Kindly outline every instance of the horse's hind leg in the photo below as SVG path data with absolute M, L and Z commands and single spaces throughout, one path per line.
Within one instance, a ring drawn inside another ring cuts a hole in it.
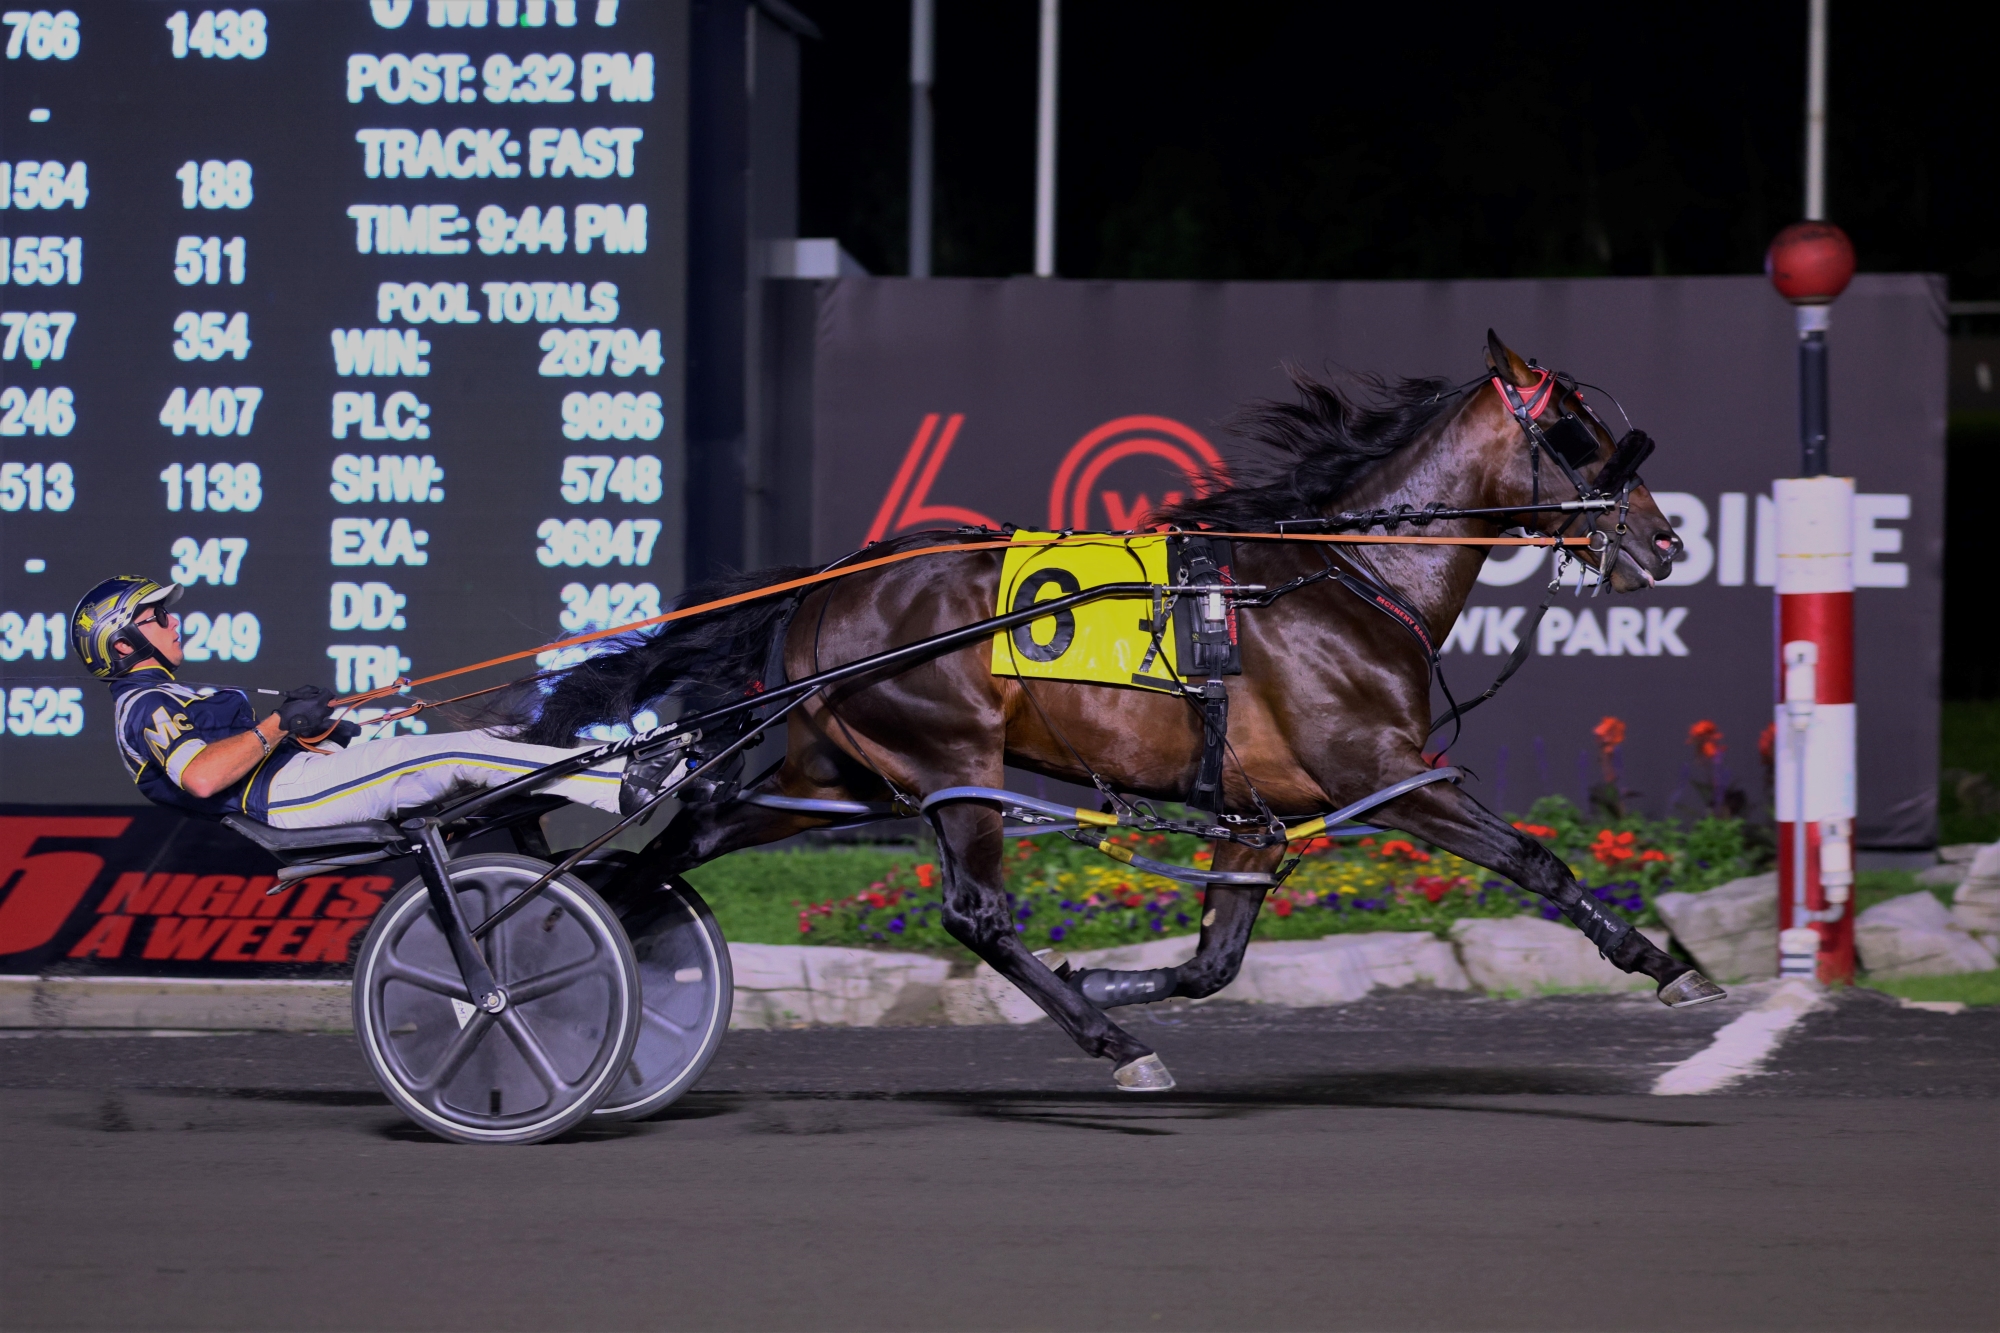
M 1439 781 L 1398 798 L 1377 812 L 1382 821 L 1499 873 L 1552 902 L 1612 963 L 1628 973 L 1642 973 L 1659 983 L 1659 999 L 1670 1007 L 1679 1008 L 1723 998 L 1726 993 L 1689 966 L 1660 950 L 1637 929 L 1603 909 L 1576 881 L 1565 864 L 1537 840 L 1509 825 L 1455 786 Z
M 932 811 L 944 877 L 943 923 L 949 932 L 1039 1005 L 1086 1053 L 1115 1061 L 1115 1085 L 1126 1091 L 1165 1091 L 1173 1086 L 1172 1078 L 1153 1050 L 1122 1029 L 1027 950 L 1017 934 L 1002 880 L 1002 819 L 997 809 L 962 801 Z
M 1068 980 L 1101 1009 L 1173 998 L 1207 998 L 1230 984 L 1237 977 L 1267 890 L 1263 888 L 1211 885 L 1205 889 L 1198 949 L 1192 959 L 1180 966 L 1149 970 L 1084 969 L 1071 973 Z M 1275 869 L 1284 855 L 1283 848 L 1257 849 L 1221 842 L 1215 846 L 1214 869 L 1231 871 Z

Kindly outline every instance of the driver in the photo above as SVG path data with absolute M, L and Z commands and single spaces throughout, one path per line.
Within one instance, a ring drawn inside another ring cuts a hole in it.
M 319 735 L 334 724 L 330 692 L 314 685 L 290 691 L 279 708 L 259 721 L 246 694 L 238 689 L 180 682 L 174 673 L 184 662 L 179 616 L 169 611 L 183 589 L 139 576 L 116 576 L 97 585 L 78 603 L 70 622 L 70 639 L 81 662 L 112 688 L 115 736 L 125 766 L 147 799 L 213 819 L 236 812 L 286 830 L 390 819 L 469 787 L 493 787 L 581 751 L 522 743 L 492 731 L 407 735 L 348 746 L 359 728 L 344 721 L 329 739 L 340 744 L 323 754 L 303 747 L 298 737 Z M 684 761 L 674 752 L 647 760 L 612 759 L 547 785 L 542 791 L 609 812 L 632 814 L 678 777 Z

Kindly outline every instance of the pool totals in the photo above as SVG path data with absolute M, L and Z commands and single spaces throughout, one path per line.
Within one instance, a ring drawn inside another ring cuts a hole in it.
M 679 578 L 679 345 L 685 137 L 682 7 L 589 0 L 297 0 L 238 10 L 115 0 L 0 15 L 0 700 L 0 798 L 12 801 L 132 799 L 109 742 L 108 701 L 71 657 L 62 616 L 97 579 L 127 571 L 180 581 L 188 680 L 281 689 L 310 680 L 353 691 L 655 613 Z

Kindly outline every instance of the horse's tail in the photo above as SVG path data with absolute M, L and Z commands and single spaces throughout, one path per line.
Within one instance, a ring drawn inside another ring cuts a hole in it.
M 623 645 L 585 660 L 542 685 L 524 710 L 518 737 L 534 744 L 573 746 L 580 731 L 596 725 L 628 723 L 638 711 L 673 698 L 701 708 L 727 702 L 754 691 L 764 674 L 774 640 L 785 628 L 796 601 L 792 596 L 776 595 L 697 616 L 613 642 Z M 678 609 L 746 592 L 812 573 L 812 569 L 783 567 L 717 579 L 688 589 L 673 604 Z

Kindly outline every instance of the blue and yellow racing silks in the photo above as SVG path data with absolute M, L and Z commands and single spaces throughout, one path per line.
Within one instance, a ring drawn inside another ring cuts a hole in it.
M 142 794 L 152 801 L 212 818 L 228 813 L 245 813 L 256 818 L 264 817 L 270 778 L 300 751 L 285 742 L 240 781 L 208 798 L 194 796 L 180 785 L 186 768 L 210 743 L 245 732 L 256 725 L 256 717 L 246 694 L 233 688 L 179 683 L 165 667 L 150 663 L 112 681 L 115 733 L 121 758 Z

